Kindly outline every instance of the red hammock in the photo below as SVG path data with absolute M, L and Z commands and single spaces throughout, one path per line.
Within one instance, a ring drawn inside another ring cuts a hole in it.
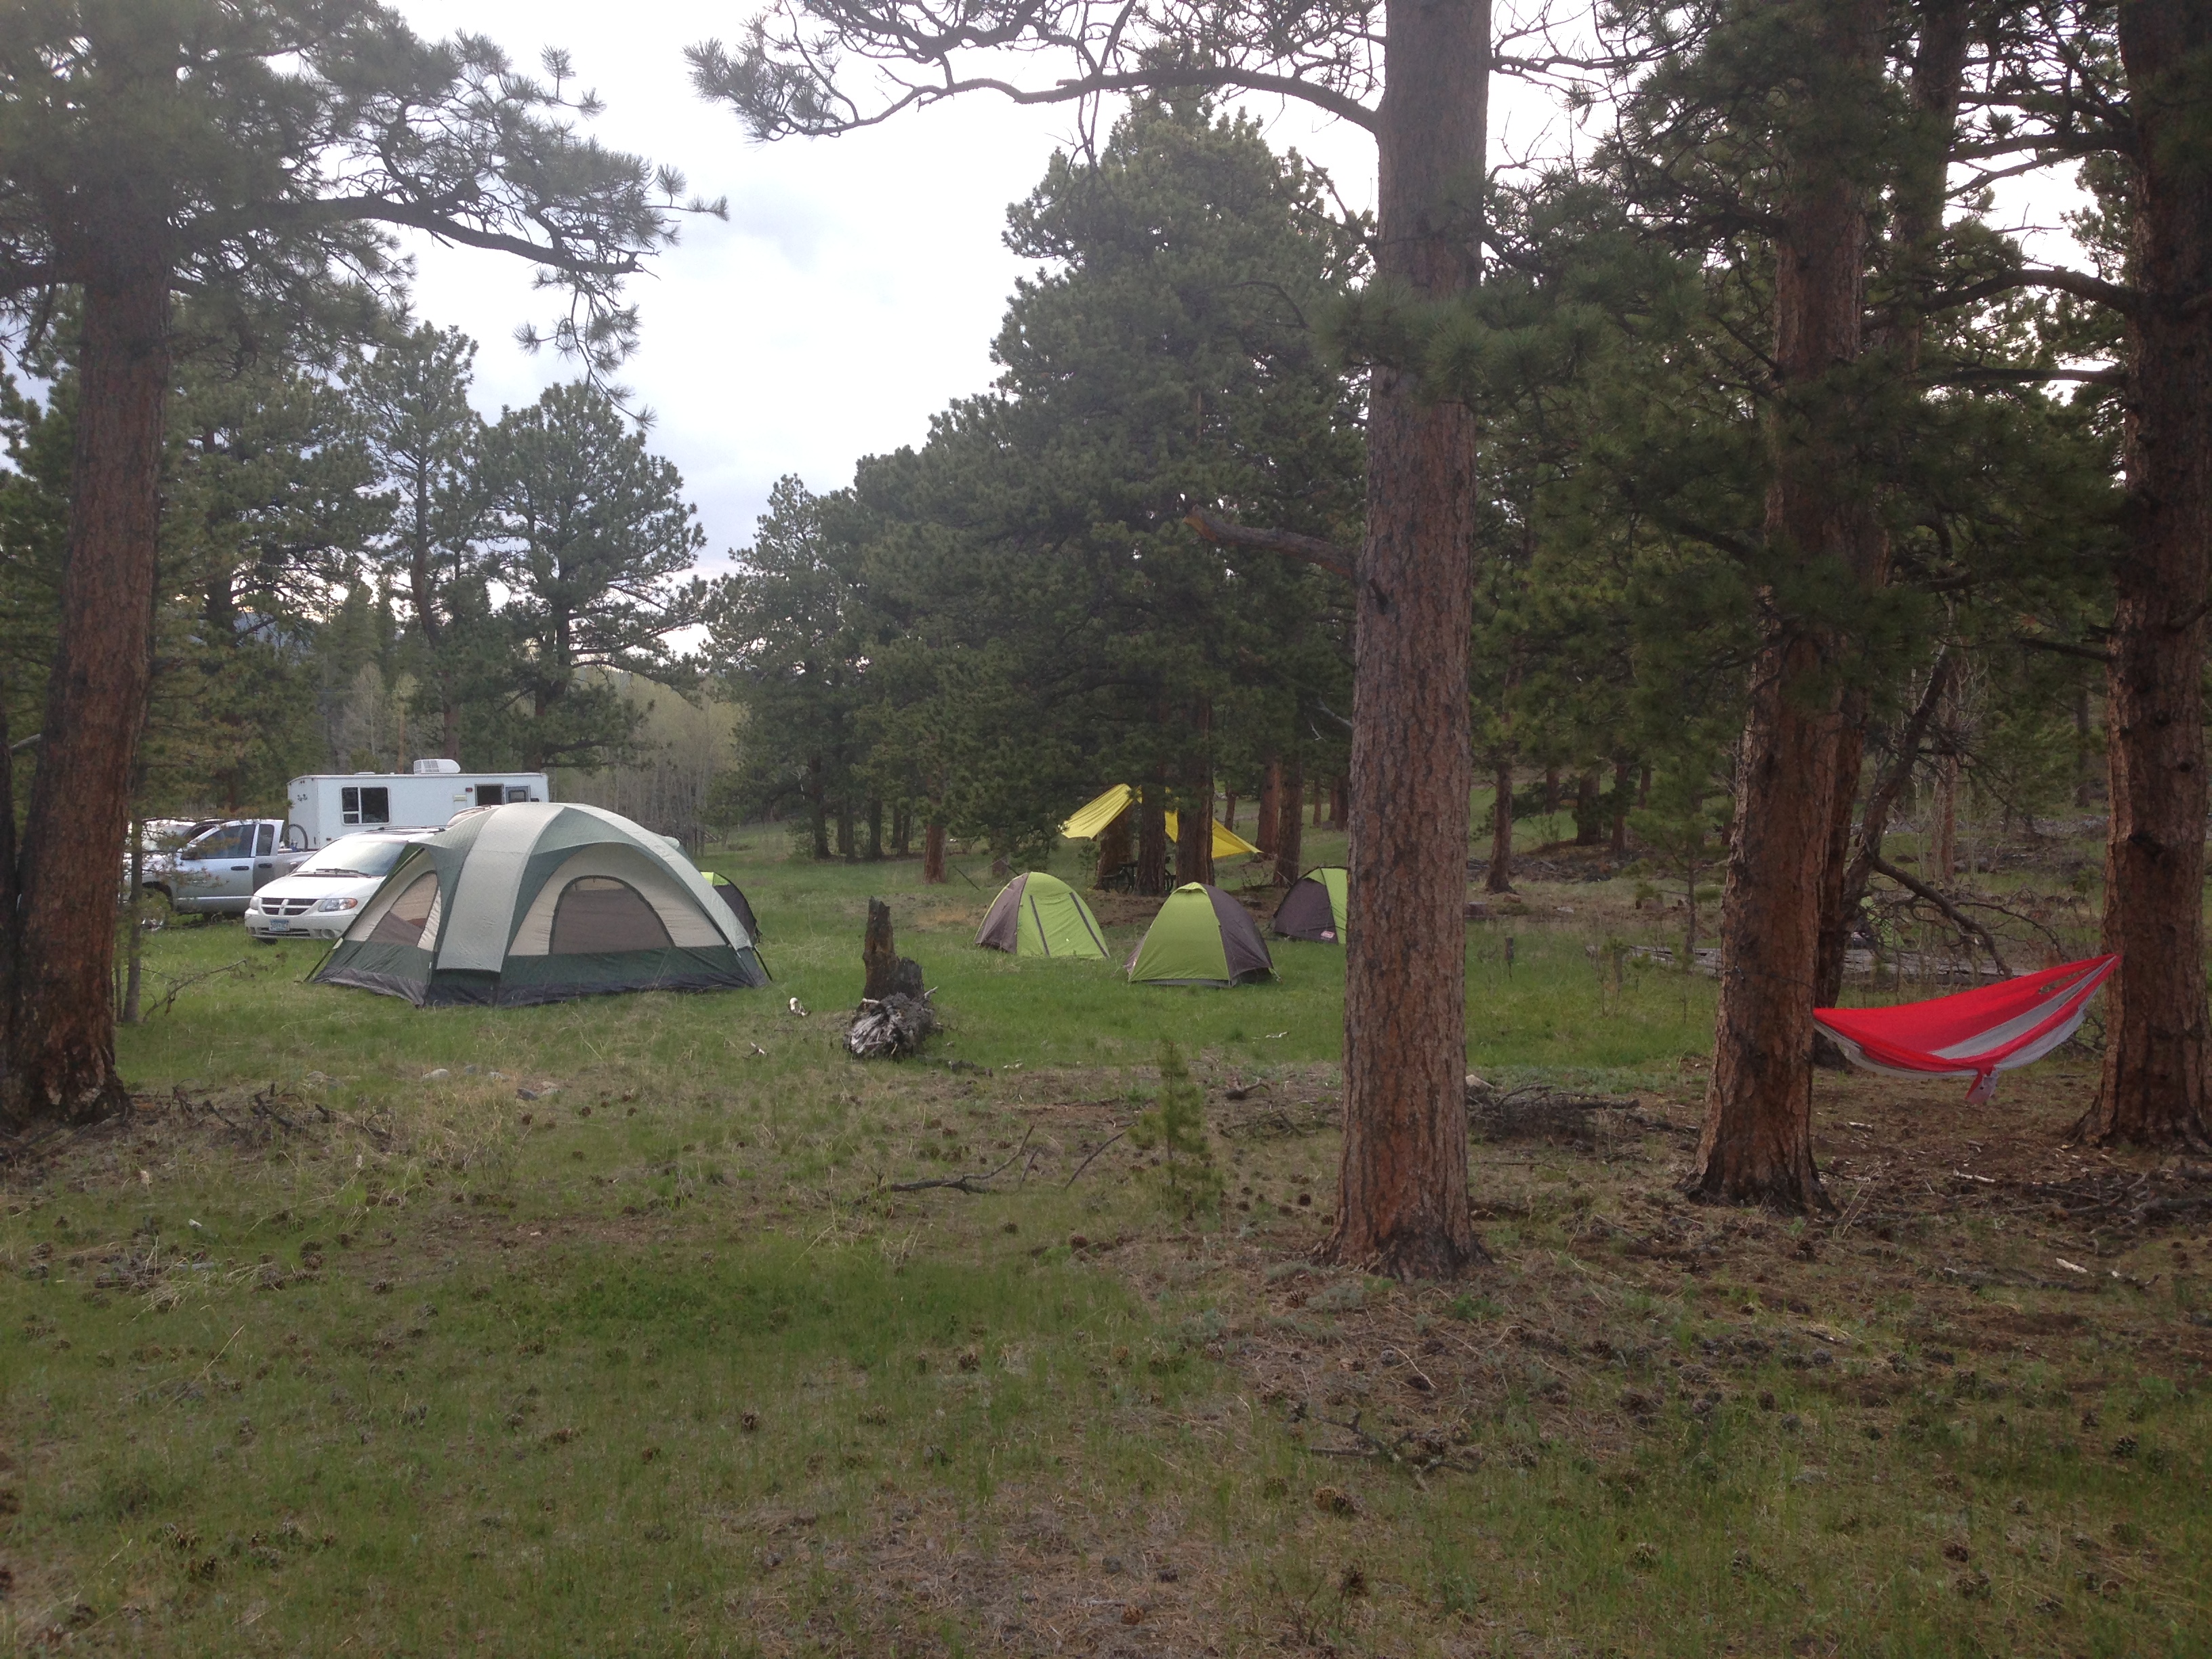
M 2025 1066 L 2063 1044 L 2081 1025 L 2090 1000 L 2118 964 L 2119 957 L 2106 954 L 1935 1000 L 1887 1007 L 1814 1010 L 1814 1020 L 1854 1064 L 1869 1070 L 1901 1074 L 1938 1074 L 1973 1078 L 1969 1103 L 1985 1102 L 1994 1093 L 1996 1072 Z

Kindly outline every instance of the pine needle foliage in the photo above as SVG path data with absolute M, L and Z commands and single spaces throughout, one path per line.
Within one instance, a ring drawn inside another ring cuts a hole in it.
M 1191 1075 L 1176 1042 L 1163 1040 L 1159 1047 L 1160 1091 L 1154 1105 L 1138 1117 L 1129 1129 L 1129 1139 L 1139 1149 L 1160 1152 L 1157 1177 L 1164 1198 L 1170 1208 L 1180 1208 L 1188 1215 L 1218 1206 L 1226 1186 L 1213 1158 L 1204 1126 L 1204 1089 Z

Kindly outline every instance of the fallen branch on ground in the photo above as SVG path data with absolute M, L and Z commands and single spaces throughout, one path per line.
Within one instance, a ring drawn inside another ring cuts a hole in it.
M 1126 1129 L 1118 1131 L 1091 1152 L 1071 1176 L 1063 1189 L 1070 1188 L 1100 1153 L 1122 1138 L 1127 1133 Z
M 1035 1132 L 1033 1126 L 1012 1157 L 994 1170 L 985 1172 L 973 1172 L 958 1176 L 890 1183 L 879 1189 L 896 1193 L 935 1189 L 951 1189 L 979 1195 L 994 1192 L 994 1188 L 975 1183 L 988 1182 L 1021 1160 Z

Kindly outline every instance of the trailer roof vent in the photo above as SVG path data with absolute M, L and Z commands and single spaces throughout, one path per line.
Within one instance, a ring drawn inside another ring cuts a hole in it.
M 412 763 L 411 772 L 416 775 L 456 775 L 461 770 L 458 760 L 447 758 L 418 758 Z

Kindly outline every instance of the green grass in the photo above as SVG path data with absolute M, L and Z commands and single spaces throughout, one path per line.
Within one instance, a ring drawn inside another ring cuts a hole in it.
M 1097 965 L 1017 963 L 968 945 L 988 892 L 919 887 L 917 867 L 797 865 L 769 834 L 718 859 L 751 895 L 778 981 L 768 993 L 612 998 L 536 1010 L 430 1010 L 301 982 L 316 952 L 248 945 L 235 926 L 175 927 L 147 941 L 154 989 L 237 962 L 120 1040 L 147 1115 L 69 1144 L 7 1187 L 0 1222 L 1 1641 L 136 1654 L 729 1654 L 1049 1652 L 2197 1654 L 2212 1641 L 2203 1581 L 2211 1431 L 2191 1315 L 2205 1288 L 2160 1238 L 2097 1245 L 2002 1211 L 1953 1216 L 1942 1196 L 1811 1228 L 1680 1206 L 1669 1195 L 1679 1139 L 1477 1147 L 1474 1185 L 1494 1265 L 1463 1285 L 1397 1287 L 1308 1265 L 1333 1188 L 1341 953 L 1280 946 L 1281 983 L 1218 993 L 1135 989 Z M 1469 1066 L 1508 1079 L 1572 1079 L 1686 1105 L 1680 1064 L 1708 1044 L 1711 982 L 1666 970 L 1607 970 L 1625 906 L 1595 886 L 1530 893 L 1526 916 L 1469 927 Z M 938 1064 L 860 1066 L 839 1049 L 868 895 L 887 896 L 951 1024 Z M 1150 1092 L 1160 1037 L 1194 1056 L 1230 1198 L 1218 1213 L 1181 1214 L 1125 1141 L 1091 1156 Z M 2066 1253 L 2128 1275 L 2078 1294 L 2033 1287 Z M 1911 1097 L 1849 1094 L 1850 1112 L 1914 1133 Z M 1966 1263 L 2027 1274 L 2027 1288 L 1963 1289 L 1940 1271 Z M 994 1192 L 890 1188 L 1006 1164 Z M 1430 1470 L 1358 1457 L 1350 1422 Z
M 1148 1064 L 1161 1037 L 1245 1066 L 1336 1061 L 1340 1056 L 1344 952 L 1334 946 L 1273 941 L 1278 980 L 1227 991 L 1129 986 L 1119 969 L 1143 932 L 1136 925 L 1107 928 L 1110 962 L 1043 962 L 974 948 L 972 937 L 995 885 L 972 860 L 946 888 L 924 889 L 916 862 L 817 866 L 789 860 L 780 836 L 763 835 L 750 848 L 707 860 L 744 887 L 760 920 L 773 994 L 744 998 L 647 998 L 518 1010 L 416 1010 L 386 998 L 339 994 L 302 982 L 323 952 L 304 941 L 256 947 L 232 924 L 183 924 L 156 936 L 149 954 L 156 994 L 172 980 L 240 963 L 240 979 L 182 993 L 180 1011 L 122 1032 L 121 1055 L 134 1076 L 208 1084 L 295 1079 L 332 1054 L 356 1055 L 388 1083 L 466 1063 L 556 1074 L 613 1063 L 715 1068 L 769 1048 L 762 1075 L 811 1071 L 836 1052 L 826 1028 L 860 994 L 859 945 L 871 896 L 890 901 L 901 949 L 920 960 L 949 1028 L 934 1053 L 991 1067 Z M 1618 996 L 1605 995 L 1589 937 L 1567 918 L 1540 915 L 1523 921 L 1478 923 L 1468 928 L 1468 1060 L 1475 1069 L 1575 1068 L 1629 1086 L 1708 1048 L 1713 990 L 1701 977 L 1631 969 Z M 1316 832 L 1317 859 L 1340 855 L 1340 839 Z M 803 1024 L 786 1011 L 794 995 L 814 1018 Z M 1514 962 L 1503 960 L 1507 935 L 1514 935 Z

